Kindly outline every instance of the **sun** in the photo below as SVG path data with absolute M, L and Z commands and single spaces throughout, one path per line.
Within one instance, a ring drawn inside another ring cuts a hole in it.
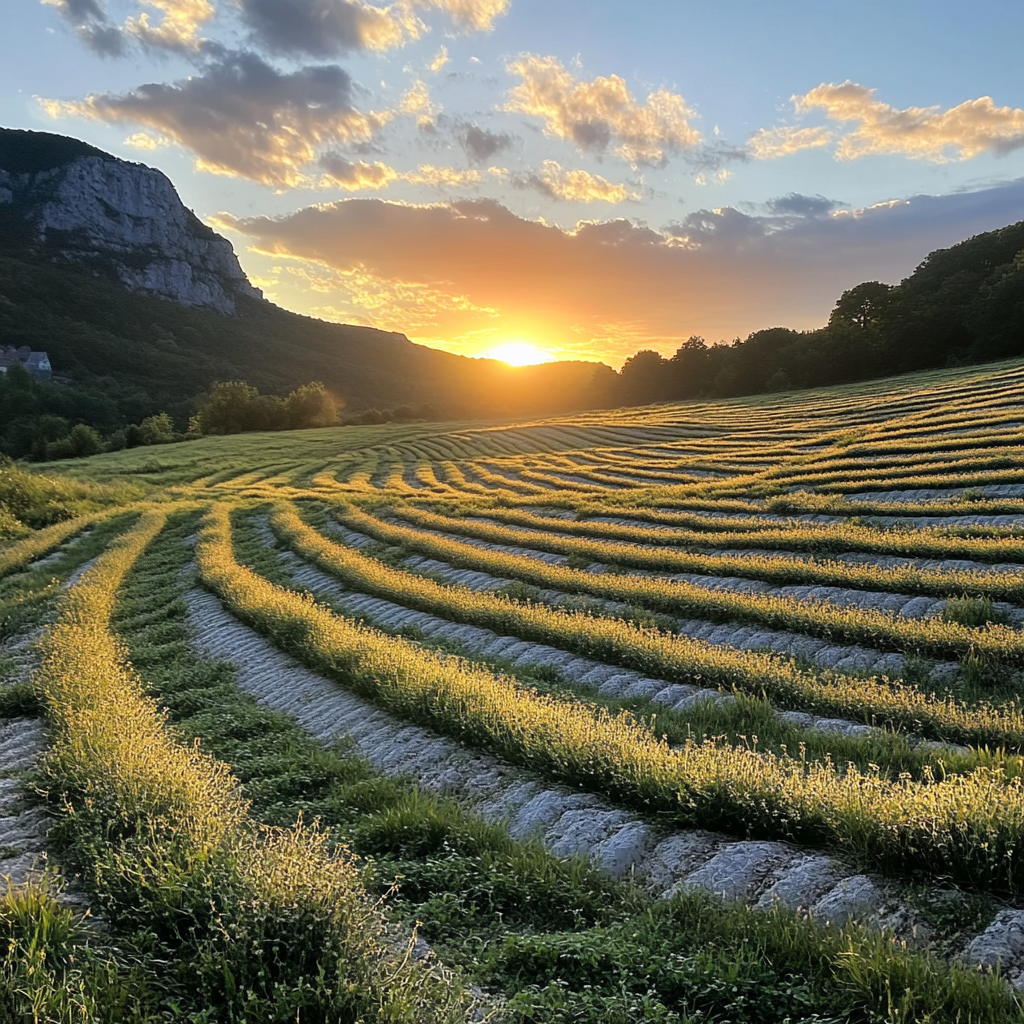
M 483 357 L 503 361 L 512 366 L 523 366 L 549 362 L 552 358 L 550 354 L 534 345 L 524 342 L 509 342 L 483 353 Z

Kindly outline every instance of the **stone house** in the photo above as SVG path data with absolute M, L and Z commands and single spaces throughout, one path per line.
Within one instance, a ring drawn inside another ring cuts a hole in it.
M 48 380 L 52 378 L 52 369 L 47 352 L 33 351 L 27 346 L 17 347 L 0 345 L 0 373 L 6 373 L 9 366 L 19 363 L 37 378 L 43 380 Z

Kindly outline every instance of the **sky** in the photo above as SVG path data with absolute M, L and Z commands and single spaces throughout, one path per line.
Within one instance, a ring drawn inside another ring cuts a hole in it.
M 592 358 L 616 367 L 640 348 L 670 354 L 692 334 L 717 344 L 775 325 L 808 330 L 824 324 L 840 292 L 864 280 L 901 281 L 933 250 L 1024 218 L 1024 81 L 1019 60 L 1024 4 L 862 0 L 852 8 L 816 0 L 717 0 L 395 0 L 8 0 L 0 36 L 0 125 L 63 133 L 167 173 L 187 206 L 231 240 L 250 279 L 281 306 L 324 319 L 400 331 L 417 342 L 465 355 L 497 354 L 513 361 Z

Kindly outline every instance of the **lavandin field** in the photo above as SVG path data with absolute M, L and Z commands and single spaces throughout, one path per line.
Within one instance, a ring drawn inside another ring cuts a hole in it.
M 13 1020 L 365 1021 L 996 1021 L 1024 1019 L 1017 993 L 1024 982 L 1024 367 L 999 364 L 756 399 L 624 409 L 528 423 L 413 424 L 215 438 L 67 463 L 69 475 L 145 489 L 147 499 L 25 537 L 0 554 L 0 625 L 7 653 L 1 707 L 9 734 L 48 737 L 36 758 L 14 759 L 3 791 L 19 802 L 0 853 L 15 884 L 0 911 Z M 14 826 L 22 813 L 45 817 L 50 832 L 29 850 Z

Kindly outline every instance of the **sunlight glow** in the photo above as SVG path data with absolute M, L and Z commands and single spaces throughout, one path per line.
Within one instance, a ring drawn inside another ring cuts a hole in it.
M 482 354 L 486 358 L 501 360 L 513 366 L 521 366 L 538 364 L 552 361 L 552 356 L 547 352 L 531 344 L 523 342 L 510 342 L 494 348 Z

